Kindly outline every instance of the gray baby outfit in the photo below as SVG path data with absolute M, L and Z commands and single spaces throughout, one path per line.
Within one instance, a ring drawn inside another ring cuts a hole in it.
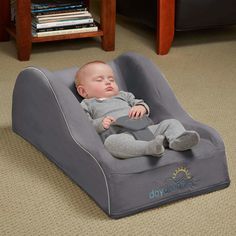
M 147 112 L 147 116 L 150 113 L 148 105 L 141 99 L 135 99 L 134 95 L 133 94 L 128 92 L 120 91 L 118 95 L 108 99 L 104 98 L 97 99 L 97 98 L 84 99 L 81 103 L 81 105 L 87 114 L 89 118 L 92 122 L 96 130 L 99 134 L 106 130 L 102 127 L 102 120 L 107 116 L 111 116 L 117 119 L 124 116 L 127 116 L 130 109 L 132 107 L 136 105 L 142 105 L 146 108 Z
M 120 158 L 126 158 L 139 156 L 143 155 L 147 155 L 160 156 L 164 151 L 162 144 L 165 137 L 169 144 L 169 147 L 180 151 L 185 150 L 196 144 L 198 141 L 195 134 L 194 140 L 189 139 L 189 134 L 178 120 L 173 119 L 169 119 L 163 121 L 158 124 L 148 126 L 148 128 L 156 138 L 151 141 L 145 141 L 137 140 L 128 132 L 113 134 L 107 137 L 104 144 L 108 151 L 113 155 Z M 128 92 L 120 91 L 119 94 L 110 98 L 95 98 L 85 99 L 80 103 L 86 113 L 93 124 L 98 134 L 102 134 L 106 130 L 102 124 L 103 119 L 107 116 L 111 116 L 117 119 L 124 116 L 127 116 L 131 108 L 136 105 L 142 105 L 147 109 L 147 114 L 149 116 L 150 110 L 147 104 L 141 99 L 136 99 L 133 94 Z M 197 132 L 194 131 L 189 131 L 191 136 Z M 185 146 L 178 145 L 181 141 Z M 163 138 L 160 137 L 161 134 Z

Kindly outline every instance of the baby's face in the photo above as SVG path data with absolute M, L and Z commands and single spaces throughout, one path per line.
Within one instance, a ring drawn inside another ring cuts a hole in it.
M 93 64 L 89 65 L 82 71 L 81 75 L 82 79 L 81 81 L 81 85 L 77 88 L 79 93 L 84 97 L 87 98 L 108 98 L 116 95 L 119 93 L 119 89 L 115 81 L 114 75 L 112 70 L 110 66 L 106 64 L 98 63 L 97 64 Z M 82 92 L 83 94 L 80 93 Z

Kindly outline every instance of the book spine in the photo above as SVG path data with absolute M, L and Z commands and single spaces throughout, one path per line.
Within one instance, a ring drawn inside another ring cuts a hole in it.
M 63 13 L 58 13 L 43 15 L 34 15 L 32 14 L 33 17 L 38 19 L 51 18 L 57 17 L 70 16 L 81 16 L 89 14 L 91 15 L 92 14 L 87 11 L 79 11 L 67 12 L 67 11 Z
M 81 12 L 89 10 L 85 7 L 83 8 L 74 9 L 62 10 L 50 11 L 34 12 L 31 11 L 31 12 L 33 16 L 39 16 L 48 15 L 61 13 L 76 12 Z
M 39 33 L 34 32 L 31 34 L 35 37 L 40 37 L 51 36 L 67 34 L 80 33 L 90 32 L 94 32 L 98 30 L 98 28 L 96 25 L 95 27 L 83 28 L 76 29 L 60 30 L 56 31 L 42 32 L 37 32 Z
M 97 26 L 93 23 L 88 23 L 90 24 L 73 25 L 72 26 L 56 27 L 47 28 L 39 29 L 33 28 L 33 31 L 37 33 L 37 32 L 41 32 L 56 31 L 61 30 L 72 29 L 83 28 L 87 28 Z
M 32 0 L 31 3 L 31 7 L 34 8 L 45 8 L 57 6 L 61 6 L 76 5 L 85 5 L 84 0 L 65 0 L 59 1 L 61 0 L 45 0 L 47 1 L 43 0 Z
M 38 3 L 40 4 L 31 3 L 31 9 L 37 10 L 38 9 L 45 9 L 57 7 L 61 7 L 74 6 L 83 6 L 85 5 L 81 2 L 74 2 L 62 3 L 60 2 L 56 3 L 50 2 L 52 3 Z
M 31 12 L 34 13 L 43 12 L 47 12 L 59 10 L 74 9 L 78 9 L 83 7 L 83 5 L 79 5 L 77 6 L 69 6 L 59 7 L 55 7 L 44 9 L 31 9 Z
M 32 12 L 31 10 L 32 15 L 35 16 L 41 16 L 55 14 L 65 13 L 74 12 L 80 12 L 87 11 L 87 10 L 86 6 L 85 8 L 73 9 L 63 10 L 51 11 L 47 12 L 49 11 L 43 12 Z
M 42 28 L 46 28 L 55 27 L 64 26 L 80 24 L 93 23 L 93 18 L 88 18 L 90 19 L 85 19 L 69 21 L 56 22 L 46 23 L 39 24 L 35 22 L 32 22 L 32 24 L 35 28 L 39 29 Z
M 77 16 L 73 15 L 67 16 L 49 17 L 45 18 L 34 18 L 35 22 L 40 23 L 46 23 L 60 21 L 71 20 L 75 20 L 90 19 L 92 18 L 92 15 L 90 14 L 84 14 L 86 15 Z
M 64 4 L 49 4 L 45 5 L 41 4 L 35 5 L 36 4 L 31 4 L 31 9 L 34 10 L 40 10 L 52 8 L 57 8 L 55 7 L 60 8 L 71 6 L 82 6 L 80 5 Z

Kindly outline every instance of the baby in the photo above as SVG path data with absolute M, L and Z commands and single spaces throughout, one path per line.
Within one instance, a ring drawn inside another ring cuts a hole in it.
M 111 128 L 115 123 L 118 118 L 126 116 L 130 119 L 137 120 L 149 115 L 150 110 L 147 104 L 141 99 L 136 99 L 132 93 L 120 91 L 116 83 L 112 68 L 107 64 L 101 61 L 94 61 L 86 64 L 81 67 L 76 74 L 75 85 L 78 92 L 84 99 L 81 104 L 95 128 L 98 134 L 102 134 Z M 104 142 L 105 148 L 114 156 L 120 158 L 127 158 L 148 155 L 159 157 L 164 153 L 166 147 L 178 151 L 184 151 L 190 149 L 198 143 L 200 138 L 196 131 L 187 131 L 179 121 L 174 119 L 168 119 L 158 123 L 160 124 L 149 125 L 148 128 L 155 137 L 149 141 L 138 140 L 129 132 L 118 132 L 107 137 Z

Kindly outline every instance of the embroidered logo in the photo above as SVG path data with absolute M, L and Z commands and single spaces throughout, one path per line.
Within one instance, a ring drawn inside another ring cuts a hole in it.
M 187 167 L 183 166 L 180 166 L 182 167 L 178 167 L 173 173 L 172 176 L 167 179 L 166 183 L 161 186 L 151 190 L 149 193 L 149 199 L 161 198 L 174 192 L 181 191 L 186 190 L 184 189 L 192 188 L 193 186 L 193 178 L 190 172 Z
M 172 176 L 172 179 L 177 182 L 180 181 L 180 180 L 185 178 L 186 179 L 190 179 L 192 178 L 191 174 L 187 168 L 183 166 L 178 168 L 174 171 L 174 172 Z

